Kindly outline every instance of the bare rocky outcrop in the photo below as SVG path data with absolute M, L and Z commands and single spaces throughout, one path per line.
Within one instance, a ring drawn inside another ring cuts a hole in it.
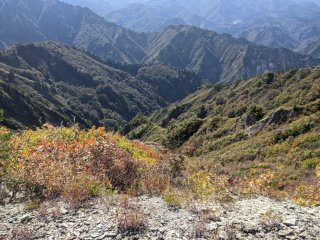
M 280 124 L 285 122 L 289 120 L 290 119 L 297 117 L 299 115 L 299 111 L 294 109 L 289 110 L 283 109 L 279 109 L 273 113 L 268 117 L 263 119 L 255 124 L 247 128 L 247 133 L 250 135 L 254 135 L 258 133 L 264 129 L 272 124 Z

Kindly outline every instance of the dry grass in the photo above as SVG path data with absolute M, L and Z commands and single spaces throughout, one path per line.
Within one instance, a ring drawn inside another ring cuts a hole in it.
M 280 225 L 283 220 L 281 215 L 275 212 L 271 209 L 260 215 L 260 224 L 264 226 L 266 228 L 270 230 L 272 230 L 280 226 Z
M 208 230 L 204 221 L 198 220 L 200 221 L 196 221 L 193 226 L 193 231 L 192 236 L 195 238 L 205 238 L 208 234 Z

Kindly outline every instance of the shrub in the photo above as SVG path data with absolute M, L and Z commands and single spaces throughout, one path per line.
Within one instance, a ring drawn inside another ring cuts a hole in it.
M 10 82 L 14 81 L 15 79 L 15 72 L 11 69 L 8 74 L 7 77 Z
M 304 183 L 300 183 L 295 189 L 294 194 L 294 199 L 297 204 L 308 206 L 320 206 L 320 183 L 318 182 L 311 183 L 305 182 Z
M 141 183 L 141 191 L 144 191 L 149 194 L 160 194 L 167 190 L 169 188 L 170 184 L 170 176 L 168 170 L 166 170 L 162 164 L 157 164 L 157 165 L 144 171 L 144 177 Z
M 171 208 L 180 208 L 182 204 L 182 200 L 180 198 L 177 194 L 170 192 L 168 192 L 164 194 L 163 198 L 166 204 Z
M 40 208 L 41 207 L 41 203 L 38 201 L 29 201 L 25 206 L 25 210 L 28 211 L 32 211 Z
M 318 157 L 314 158 L 313 158 L 305 160 L 302 163 L 302 168 L 307 169 L 315 169 L 319 164 L 320 166 L 320 158 L 316 158 Z
M 128 124 L 124 126 L 123 130 L 120 132 L 125 135 L 129 133 L 131 131 L 139 126 L 140 126 L 148 122 L 148 119 L 144 116 L 141 114 L 139 114 L 135 116 Z
M 197 117 L 201 119 L 203 119 L 207 117 L 208 113 L 205 107 L 202 105 L 201 107 L 197 112 Z
M 182 177 L 183 173 L 186 169 L 186 160 L 184 156 L 180 155 L 181 156 L 171 156 L 169 163 L 170 167 L 170 172 L 171 180 L 174 181 L 175 181 L 176 178 L 181 177 Z
M 316 169 L 316 175 L 319 179 L 320 181 L 320 165 L 319 163 Z
M 140 208 L 132 206 L 130 206 L 130 207 L 124 210 L 120 213 L 119 213 L 117 218 L 118 224 L 118 230 L 120 233 L 124 233 L 130 235 L 141 233 L 147 230 L 147 218 L 146 216 Z
M 196 118 L 192 118 L 185 121 L 178 125 L 173 125 L 168 129 L 166 137 L 164 140 L 164 145 L 170 149 L 174 149 L 179 147 L 185 143 L 190 137 L 198 131 L 202 124 L 202 120 Z
M 14 227 L 11 233 L 11 238 L 9 239 L 16 240 L 32 240 L 33 238 L 33 232 L 31 230 L 24 226 L 17 226 L 15 227 Z
M 12 133 L 7 129 L 3 127 L 0 127 L 0 204 L 7 196 L 8 195 L 6 189 L 8 187 L 3 185 L 7 185 L 8 177 L 7 170 L 8 172 L 8 168 L 9 150 L 10 140 L 12 136 Z
M 189 105 L 179 105 L 172 109 L 171 108 L 168 114 L 165 119 L 164 118 L 161 124 L 162 127 L 165 127 L 169 124 L 172 119 L 176 119 L 182 114 L 187 111 L 190 107 Z
M 213 193 L 213 185 L 212 181 L 211 176 L 210 174 L 204 171 L 200 171 L 191 175 L 188 179 L 188 185 L 191 191 L 195 194 L 196 198 L 203 199 L 207 198 L 209 196 Z
M 284 141 L 290 137 L 296 137 L 302 134 L 309 132 L 314 126 L 315 125 L 313 121 L 309 121 L 309 119 L 306 119 L 302 118 L 290 125 L 286 130 L 278 132 L 275 136 L 274 138 L 274 142 L 277 143 Z
M 81 204 L 87 200 L 91 197 L 92 197 L 91 192 L 90 190 L 93 183 L 90 181 L 95 181 L 92 179 L 87 178 L 89 177 L 83 176 L 77 176 L 76 178 L 68 180 L 66 184 L 65 184 L 63 188 L 62 195 L 65 201 L 72 207 L 76 208 L 80 206 L 81 206 Z
M 264 80 L 265 80 L 266 84 L 271 84 L 273 82 L 275 75 L 274 73 L 267 73 Z
M 254 105 L 248 109 L 248 113 L 246 122 L 248 126 L 252 125 L 263 118 L 265 114 L 265 113 L 262 107 Z

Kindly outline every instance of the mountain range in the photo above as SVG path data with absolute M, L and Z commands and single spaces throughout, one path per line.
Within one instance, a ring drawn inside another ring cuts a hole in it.
M 248 39 L 257 44 L 262 44 L 269 47 L 284 47 L 292 49 L 296 49 L 319 38 L 320 34 L 320 6 L 319 1 L 291 0 L 231 0 L 227 1 L 215 0 L 201 0 L 197 1 L 189 0 L 145 0 L 119 1 L 100 1 L 100 8 L 106 11 L 96 10 L 96 5 L 98 1 L 87 1 L 63 0 L 73 4 L 86 6 L 95 11 L 109 21 L 114 22 L 124 27 L 141 32 L 149 32 L 160 31 L 167 26 L 174 24 L 185 24 L 213 30 L 218 32 L 229 33 L 235 36 L 248 36 Z M 251 37 L 258 32 L 260 33 L 258 39 Z M 294 40 L 291 42 L 286 41 L 285 35 Z M 108 7 L 103 6 L 107 2 L 111 5 Z M 277 31 L 273 30 L 277 27 Z
M 127 64 L 160 64 L 182 69 L 193 71 L 206 80 L 212 82 L 227 82 L 244 79 L 268 71 L 280 71 L 287 70 L 297 67 L 313 66 L 319 64 L 320 60 L 298 54 L 286 49 L 273 49 L 253 44 L 242 38 L 238 39 L 226 34 L 219 34 L 215 32 L 195 27 L 185 26 L 170 26 L 159 32 L 146 34 L 128 30 L 113 23 L 108 22 L 103 18 L 97 15 L 87 8 L 77 7 L 54 0 L 3 0 L 0 4 L 0 24 L 1 28 L 0 35 L 1 47 L 6 48 L 16 43 L 40 42 L 52 40 L 81 48 L 105 60 L 110 60 Z

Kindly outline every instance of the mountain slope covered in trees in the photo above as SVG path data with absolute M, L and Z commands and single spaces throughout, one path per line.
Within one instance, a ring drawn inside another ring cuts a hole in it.
M 17 46 L 0 53 L 0 109 L 4 109 L 6 125 L 13 127 L 35 126 L 45 122 L 60 124 L 61 122 L 68 123 L 75 121 L 83 126 L 102 125 L 109 127 L 114 127 L 130 119 L 139 113 L 148 113 L 184 97 L 198 88 L 201 84 L 201 80 L 193 73 L 159 65 L 150 66 L 128 65 L 122 65 L 111 62 L 107 63 L 80 50 L 53 42 L 24 45 Z

